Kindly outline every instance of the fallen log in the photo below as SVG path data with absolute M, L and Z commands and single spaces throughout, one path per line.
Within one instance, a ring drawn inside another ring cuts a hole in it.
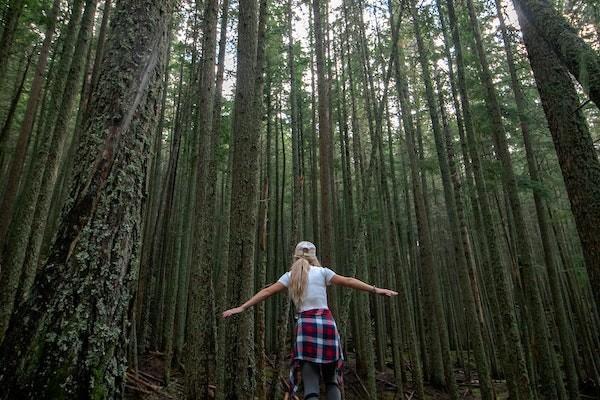
M 159 392 L 162 388 L 161 386 L 157 385 L 155 385 L 140 377 L 132 373 L 128 372 L 126 377 L 128 381 L 132 382 L 147 388 L 155 392 Z
M 136 374 L 143 376 L 148 379 L 155 381 L 161 384 L 163 383 L 163 379 L 155 376 L 146 372 L 140 370 L 136 372 L 138 373 Z
M 144 389 L 140 387 L 136 386 L 128 385 L 130 384 L 125 384 L 125 388 L 130 390 L 145 394 L 150 395 L 148 394 L 152 394 L 152 392 Z
M 388 381 L 378 377 L 376 377 L 376 380 L 386 384 L 387 385 L 395 389 L 399 388 L 397 386 L 397 385 Z

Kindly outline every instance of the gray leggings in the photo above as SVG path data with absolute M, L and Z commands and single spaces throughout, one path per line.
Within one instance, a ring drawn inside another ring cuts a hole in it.
M 341 400 L 341 395 L 337 380 L 336 369 L 337 363 L 320 364 L 307 361 L 302 361 L 302 380 L 304 387 L 304 399 L 318 399 L 320 391 L 319 378 L 320 380 L 320 369 L 323 374 L 324 381 L 326 385 L 327 400 Z

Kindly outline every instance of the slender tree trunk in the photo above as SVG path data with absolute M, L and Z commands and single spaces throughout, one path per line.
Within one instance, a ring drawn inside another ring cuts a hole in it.
M 330 266 L 334 264 L 333 220 L 332 203 L 331 167 L 332 136 L 329 95 L 330 91 L 330 83 L 326 73 L 326 61 L 325 57 L 322 15 L 322 0 L 312 0 L 312 9 L 314 20 L 314 42 L 316 58 L 319 126 L 319 159 L 321 211 L 320 254 L 323 265 Z
M 156 332 L 157 336 L 162 336 L 161 340 L 164 351 L 164 371 L 163 376 L 166 384 L 170 384 L 171 369 L 175 339 L 174 327 L 177 303 L 177 295 L 180 288 L 180 276 L 186 271 L 185 264 L 181 262 L 182 242 L 182 236 L 184 225 L 185 213 L 177 211 L 184 210 L 188 199 L 187 186 L 183 186 L 188 178 L 185 174 L 190 156 L 186 148 L 179 146 L 184 148 L 178 162 L 173 185 L 173 201 L 167 206 L 171 208 L 169 212 L 172 217 L 169 220 L 166 229 L 165 241 L 167 246 L 165 249 L 164 266 L 166 280 L 164 284 L 165 288 L 164 305 L 160 317 L 162 321 L 162 332 Z
M 214 306 L 214 300 L 211 296 L 213 259 L 214 254 L 211 247 L 215 213 L 216 169 L 216 154 L 219 144 L 219 132 L 212 130 L 215 80 L 216 30 L 218 19 L 218 0 L 209 0 L 205 2 L 201 69 L 200 70 L 199 107 L 197 112 L 198 152 L 192 179 L 196 180 L 195 206 L 200 208 L 196 211 L 198 223 L 194 225 L 194 261 L 191 271 L 188 314 L 186 376 L 187 399 L 202 399 L 209 397 L 209 386 L 210 374 L 215 368 L 214 361 L 216 332 Z
M 108 26 L 111 19 L 112 11 L 112 0 L 104 0 L 102 19 L 95 52 L 94 62 L 90 79 L 90 88 L 88 95 L 90 98 L 86 99 L 84 111 L 89 112 L 89 105 L 93 91 L 98 84 L 100 69 L 107 41 L 106 35 L 108 31 Z
M 83 13 L 79 35 L 73 57 L 73 61 L 67 77 L 67 83 L 65 87 L 59 112 L 52 132 L 45 164 L 34 164 L 34 168 L 43 169 L 43 176 L 40 183 L 39 194 L 36 202 L 35 211 L 31 225 L 29 239 L 23 264 L 23 271 L 33 271 L 37 269 L 45 231 L 50 215 L 50 209 L 54 187 L 57 182 L 58 174 L 63 156 L 63 152 L 69 131 L 68 126 L 78 91 L 77 87 L 81 83 L 82 71 L 84 65 L 85 55 L 88 51 L 96 10 L 97 0 L 88 0 Z
M 0 90 L 3 90 L 3 86 L 7 81 L 6 74 L 10 58 L 10 54 L 14 43 L 15 32 L 16 34 L 19 19 L 22 13 L 26 0 L 11 0 L 6 11 L 6 18 L 0 37 Z
M 12 311 L 17 290 L 24 266 L 25 257 L 29 255 L 28 248 L 28 240 L 31 234 L 44 234 L 34 230 L 34 226 L 48 215 L 37 208 L 41 196 L 44 201 L 51 186 L 54 171 L 58 163 L 56 156 L 65 134 L 54 135 L 55 123 L 61 119 L 65 119 L 71 105 L 67 102 L 72 99 L 71 95 L 75 88 L 81 65 L 95 7 L 95 0 L 89 0 L 86 4 L 86 25 L 82 25 L 80 35 L 75 35 L 75 28 L 70 26 L 59 68 L 65 87 L 59 82 L 55 83 L 52 96 L 52 107 L 56 108 L 52 114 L 53 122 L 46 125 L 47 130 L 40 131 L 44 139 L 32 162 L 31 172 L 26 179 L 14 218 L 3 221 L 10 221 L 9 240 L 5 241 L 0 261 L 10 272 L 6 274 L 0 282 L 0 303 L 3 307 L 0 311 L 0 338 L 5 331 Z M 77 9 L 75 4 L 70 22 L 79 20 L 78 15 L 82 8 Z M 69 44 L 75 45 L 75 49 L 71 55 Z M 75 82 L 68 82 L 67 77 L 71 78 Z
M 17 80 L 8 111 L 4 122 L 0 131 L 0 150 L 2 154 L 0 156 L 0 169 L 3 164 L 2 160 L 5 156 L 7 150 L 6 147 L 6 142 L 9 136 L 17 107 L 26 82 L 33 55 L 37 50 L 35 47 L 28 56 L 24 55 L 20 64 L 25 64 L 23 69 L 20 65 L 18 71 L 22 69 L 21 78 Z M 0 171 L 0 178 L 1 176 L 1 169 Z
M 313 13 L 309 11 L 309 21 L 310 63 L 311 89 L 311 132 L 309 138 L 310 160 L 311 203 L 312 240 L 316 243 L 320 243 L 320 230 L 321 224 L 319 216 L 318 200 L 317 161 L 316 151 L 317 147 L 317 123 L 316 88 L 314 51 L 315 45 L 314 22 L 312 17 Z
M 300 170 L 300 148 L 298 124 L 298 105 L 297 101 L 298 91 L 298 85 L 295 66 L 294 55 L 293 28 L 293 15 L 292 0 L 288 0 L 287 20 L 288 26 L 288 60 L 290 79 L 290 97 L 289 101 L 290 107 L 290 121 L 292 137 L 292 169 L 293 179 L 292 202 L 292 211 L 290 241 L 290 248 L 295 247 L 296 243 L 300 241 L 300 233 L 302 224 L 301 217 L 302 204 L 301 204 L 303 188 L 303 177 Z
M 259 10 L 257 34 L 257 44 L 256 65 L 257 77 L 255 81 L 254 106 L 253 113 L 254 121 L 253 123 L 260 135 L 262 128 L 262 117 L 264 113 L 263 104 L 265 80 L 265 76 L 267 29 L 269 22 L 269 4 L 267 0 L 261 0 L 259 4 Z M 259 321 L 255 325 L 257 331 L 255 351 L 255 356 L 257 360 L 257 371 L 256 375 L 257 385 L 256 394 L 260 400 L 266 398 L 265 353 L 265 322 L 264 304 L 257 306 L 256 315 L 256 321 Z M 256 283 L 257 287 L 264 287 L 267 279 L 266 274 L 266 265 L 258 264 L 259 266 Z M 264 254 L 260 246 L 267 244 L 264 242 L 259 242 L 256 247 L 258 251 L 258 255 L 255 259 L 258 263 L 262 263 Z M 263 226 L 263 221 L 260 215 L 262 204 L 259 205 L 259 216 L 256 227 L 258 232 Z M 264 213 L 268 212 L 265 206 Z M 256 237 L 260 240 L 260 235 Z
M 222 94 L 224 78 L 225 62 L 225 54 L 227 42 L 227 29 L 229 13 L 229 0 L 223 0 L 221 6 L 220 32 L 219 35 L 219 49 L 217 59 L 217 66 L 214 101 L 213 111 L 212 136 L 220 136 L 222 115 L 221 117 L 223 99 Z M 225 336 L 222 331 L 225 321 L 219 318 L 217 329 L 218 334 L 217 347 L 216 378 L 218 387 L 224 383 L 224 350 Z M 220 243 L 226 243 L 226 239 L 221 239 L 215 248 L 218 254 L 217 261 L 221 261 L 216 264 L 221 267 L 218 276 L 222 277 L 219 281 L 220 285 L 216 287 L 217 291 L 216 307 L 219 310 L 223 309 L 226 298 L 227 270 L 219 256 L 221 251 Z M 226 213 L 227 208 L 223 200 L 221 223 L 218 226 L 226 225 L 228 220 Z M 226 179 L 223 173 L 222 180 L 223 192 L 227 185 L 225 185 Z M 222 391 L 217 391 L 217 398 L 224 396 Z M 221 232 L 226 232 L 226 228 L 222 228 Z M 222 238 L 224 234 L 221 234 L 217 237 Z M 226 195 L 222 193 L 223 199 Z
M 25 113 L 10 166 L 0 208 L 0 243 L 4 243 L 8 232 L 15 200 L 17 196 L 19 183 L 22 173 L 25 161 L 27 147 L 32 131 L 40 99 L 43 82 L 49 54 L 60 8 L 60 0 L 54 0 L 52 7 L 48 15 L 48 24 L 44 40 L 41 47 L 26 107 Z

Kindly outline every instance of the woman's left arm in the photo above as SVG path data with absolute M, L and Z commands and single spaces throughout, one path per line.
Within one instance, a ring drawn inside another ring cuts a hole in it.
M 330 282 L 333 284 L 343 286 L 376 294 L 383 295 L 390 297 L 398 295 L 397 292 L 389 289 L 379 288 L 374 285 L 370 285 L 356 278 L 352 277 L 348 277 L 336 274 L 331 278 Z
M 240 306 L 224 311 L 222 315 L 223 318 L 227 318 L 231 316 L 242 312 L 256 304 L 260 303 L 273 295 L 282 291 L 287 287 L 280 282 L 277 282 L 262 289 L 253 296 L 250 299 Z

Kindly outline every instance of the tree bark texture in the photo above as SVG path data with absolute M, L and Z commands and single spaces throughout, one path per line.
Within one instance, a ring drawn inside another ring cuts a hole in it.
M 132 285 L 136 281 L 138 252 L 141 229 L 141 205 L 149 145 L 159 109 L 162 66 L 166 49 L 168 23 L 173 9 L 173 1 L 130 0 L 117 5 L 111 29 L 111 33 L 98 86 L 94 93 L 90 117 L 84 129 L 84 141 L 76 164 L 78 168 L 67 203 L 64 208 L 58 233 L 42 271 L 36 278 L 30 299 L 15 312 L 0 351 L 0 383 L 3 388 L 1 399 L 27 398 L 106 399 L 118 397 L 122 389 L 126 360 L 126 338 L 129 324 L 127 314 Z

